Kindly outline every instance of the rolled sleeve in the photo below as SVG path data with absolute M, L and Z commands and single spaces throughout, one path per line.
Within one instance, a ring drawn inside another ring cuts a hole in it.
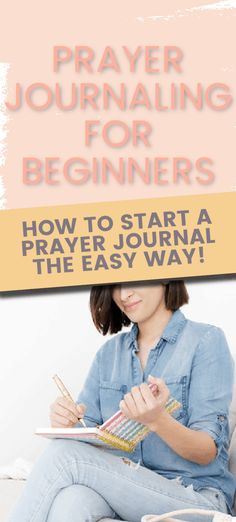
M 232 395 L 234 375 L 234 365 L 224 333 L 221 329 L 214 327 L 210 327 L 199 343 L 195 356 L 191 374 L 189 393 L 189 406 L 188 410 L 189 414 L 188 423 L 188 428 L 205 432 L 211 436 L 215 442 L 219 455 L 223 447 L 228 448 L 229 440 L 229 424 L 228 420 L 229 408 L 232 399 Z

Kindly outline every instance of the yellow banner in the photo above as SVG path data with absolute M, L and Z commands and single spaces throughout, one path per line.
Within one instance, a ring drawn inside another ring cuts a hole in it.
M 105 202 L 64 206 L 3 210 L 0 214 L 0 223 L 2 243 L 1 253 L 0 290 L 2 291 L 98 284 L 144 280 L 156 280 L 236 273 L 236 243 L 235 239 L 236 193 L 220 193 L 215 194 L 113 202 Z

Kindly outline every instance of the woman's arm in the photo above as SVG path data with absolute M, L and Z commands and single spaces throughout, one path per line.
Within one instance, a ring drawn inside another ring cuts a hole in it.
M 120 406 L 123 412 L 126 416 L 144 424 L 148 426 L 151 431 L 155 433 L 179 455 L 187 460 L 200 464 L 208 464 L 216 457 L 217 449 L 214 440 L 206 433 L 195 431 L 182 425 L 169 414 L 165 410 L 165 405 L 169 395 L 169 391 L 163 380 L 150 377 L 150 382 L 157 384 L 159 390 L 158 394 L 155 398 L 148 385 L 143 383 L 138 387 L 136 386 L 132 388 L 130 393 L 126 394 L 123 401 L 121 401 Z
M 77 403 L 83 403 L 86 407 L 86 411 L 84 417 L 85 422 L 87 427 L 94 427 L 98 425 L 102 424 L 103 421 L 101 413 L 100 404 L 99 383 L 100 381 L 100 357 L 102 346 L 96 354 L 94 358 L 83 386 L 77 398 Z
M 195 431 L 182 425 L 169 414 L 167 412 L 163 412 L 159 417 L 157 422 L 150 426 L 151 430 L 155 432 L 160 437 L 179 455 L 185 459 L 201 465 L 206 465 L 213 461 L 217 454 L 217 447 L 212 437 L 206 433 L 198 431 Z
M 155 398 L 147 384 L 142 384 L 133 388 L 124 398 L 120 406 L 125 415 L 145 424 L 179 455 L 187 460 L 204 465 L 209 464 L 228 442 L 228 411 L 232 396 L 233 378 L 233 363 L 224 334 L 219 328 L 211 327 L 200 341 L 192 365 L 189 389 L 188 412 L 188 418 L 187 427 L 181 424 L 165 411 L 165 405 L 169 395 L 169 391 L 163 380 L 152 377 L 150 382 L 155 382 L 158 386 L 159 392 Z

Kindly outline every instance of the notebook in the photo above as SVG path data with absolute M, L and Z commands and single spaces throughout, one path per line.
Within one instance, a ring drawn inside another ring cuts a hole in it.
M 93 444 L 116 448 L 128 452 L 132 452 L 140 441 L 141 442 L 147 435 L 150 431 L 148 427 L 136 421 L 128 419 L 119 409 L 113 416 L 108 419 L 100 426 L 89 428 L 38 428 L 35 432 L 35 434 L 50 438 L 57 438 L 74 439 L 92 443 Z M 170 397 L 167 402 L 165 408 L 167 412 L 171 414 L 181 407 L 181 405 L 177 400 L 172 397 Z M 151 384 L 150 387 L 154 394 L 156 390 L 156 385 Z

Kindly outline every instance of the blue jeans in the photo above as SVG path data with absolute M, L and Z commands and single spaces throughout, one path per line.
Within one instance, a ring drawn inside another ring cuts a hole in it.
M 192 486 L 184 487 L 178 479 L 170 480 L 142 466 L 135 464 L 127 459 L 114 455 L 111 451 L 96 447 L 86 443 L 70 440 L 53 440 L 49 445 L 35 466 L 27 482 L 23 493 L 10 517 L 9 522 L 95 522 L 104 517 L 117 518 L 133 522 L 138 522 L 144 514 L 160 514 L 177 509 L 198 508 L 227 512 L 227 508 L 223 493 L 213 488 L 204 488 L 198 492 L 194 491 Z M 186 520 L 194 520 L 193 516 L 187 516 Z M 201 517 L 194 518 L 199 522 Z M 201 519 L 206 521 L 205 517 Z

